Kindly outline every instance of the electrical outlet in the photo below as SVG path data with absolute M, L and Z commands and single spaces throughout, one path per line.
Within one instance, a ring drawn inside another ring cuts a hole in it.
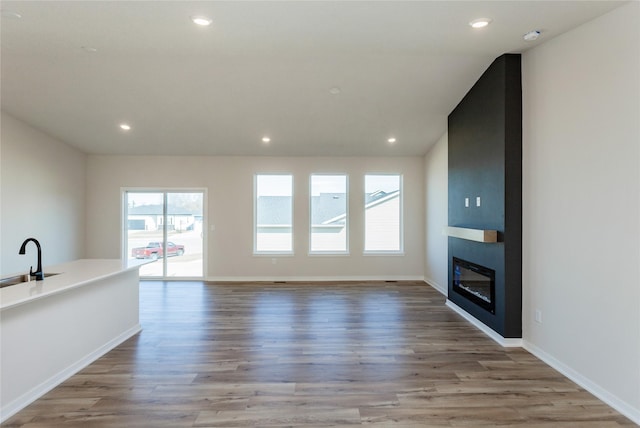
M 273 265 L 277 264 L 277 258 L 272 258 L 271 261 Z
M 536 309 L 534 312 L 534 319 L 537 323 L 542 324 L 542 312 L 540 309 Z

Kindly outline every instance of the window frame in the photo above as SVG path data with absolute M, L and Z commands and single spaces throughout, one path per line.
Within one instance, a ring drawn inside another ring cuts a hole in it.
M 271 173 L 255 173 L 253 180 L 253 256 L 271 256 L 276 255 L 291 256 L 295 254 L 294 226 L 295 220 L 294 216 L 295 212 L 294 210 L 295 204 L 294 205 L 295 189 L 294 174 L 286 172 L 275 172 Z M 291 179 L 291 250 L 258 250 L 257 246 L 258 242 L 258 226 L 257 222 L 258 218 L 258 196 L 257 192 L 258 188 L 258 176 L 289 176 Z
M 346 256 L 350 255 L 350 237 L 349 204 L 350 197 L 349 186 L 349 175 L 346 173 L 310 173 L 309 178 L 309 234 L 308 255 L 312 256 L 335 255 L 341 255 Z M 313 189 L 312 188 L 312 180 L 314 176 L 339 176 L 345 178 L 345 227 L 346 231 L 345 244 L 345 250 L 313 250 L 312 247 L 313 240 L 312 239 L 312 231 L 313 227 L 312 216 L 313 209 L 312 204 Z
M 168 194 L 183 193 L 201 193 L 202 195 L 202 256 L 202 275 L 198 276 L 180 276 L 168 275 L 168 266 L 166 258 L 163 261 L 163 272 L 162 276 L 147 276 L 141 275 L 140 279 L 158 281 L 177 280 L 194 281 L 207 279 L 208 270 L 208 188 L 202 187 L 150 187 L 124 186 L 120 188 L 120 201 L 121 205 L 120 210 L 120 244 L 121 260 L 128 265 L 131 260 L 128 245 L 128 220 L 129 210 L 127 198 L 129 193 L 162 193 L 163 214 L 159 218 L 158 224 L 162 226 L 163 238 L 164 245 L 163 250 L 166 254 L 168 238 L 167 228 L 171 223 L 165 223 L 164 218 L 170 216 L 166 211 L 168 203 Z
M 363 255 L 367 256 L 374 255 L 397 255 L 401 256 L 405 254 L 404 249 L 404 194 L 404 182 L 402 173 L 380 172 L 371 172 L 369 173 L 365 173 L 363 179 L 362 205 L 363 213 L 362 223 L 363 231 L 363 238 L 362 242 L 363 248 Z M 399 185 L 398 206 L 399 226 L 398 235 L 398 250 L 367 250 L 367 211 L 366 194 L 367 176 L 394 176 L 398 177 Z

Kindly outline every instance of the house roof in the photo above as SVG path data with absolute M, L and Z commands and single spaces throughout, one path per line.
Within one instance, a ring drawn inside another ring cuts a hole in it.
M 323 193 L 316 196 L 312 196 L 312 203 L 314 208 L 311 212 L 311 221 L 313 225 L 322 224 L 344 224 L 346 216 L 346 209 L 347 205 L 345 199 L 346 195 L 343 193 Z M 265 225 L 291 224 L 291 197 L 283 196 L 260 196 L 258 200 L 257 224 Z M 365 209 L 384 203 L 399 196 L 399 191 L 387 192 L 381 191 L 377 191 L 365 195 Z
M 163 205 L 153 204 L 151 205 L 143 205 L 131 207 L 128 208 L 128 215 L 163 215 Z M 167 206 L 167 211 L 169 215 L 174 215 L 188 216 L 201 215 L 200 211 L 196 212 L 185 208 L 172 205 Z

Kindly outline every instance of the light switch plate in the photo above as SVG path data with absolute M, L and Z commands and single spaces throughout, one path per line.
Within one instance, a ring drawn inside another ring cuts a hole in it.
M 481 206 L 481 197 L 477 196 L 479 197 L 476 197 L 476 206 L 479 207 Z
M 537 323 L 542 324 L 542 312 L 540 309 L 536 309 L 534 312 L 534 319 Z
M 465 207 L 467 207 L 468 209 L 469 205 L 469 198 L 465 198 Z

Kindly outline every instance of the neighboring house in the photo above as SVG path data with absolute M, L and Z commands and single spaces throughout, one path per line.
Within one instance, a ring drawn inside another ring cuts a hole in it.
M 365 251 L 398 251 L 402 250 L 400 238 L 400 192 L 396 191 L 387 193 L 380 191 L 367 195 L 365 209 Z
M 162 229 L 163 225 L 163 205 L 140 205 L 142 206 L 128 207 L 128 230 L 139 230 L 154 231 Z M 195 213 L 187 209 L 175 206 L 169 205 L 167 219 L 167 230 L 183 231 L 190 230 L 202 224 L 202 216 L 199 212 Z
M 322 193 L 316 196 L 312 196 L 311 207 L 311 234 L 310 251 L 315 252 L 343 252 L 348 250 L 347 223 L 346 211 L 348 206 L 347 195 L 343 193 Z
M 349 206 L 344 193 L 322 193 L 317 196 L 312 196 L 311 230 L 314 246 L 313 251 L 322 251 L 345 250 L 346 236 L 347 214 L 345 208 Z M 391 248 L 400 249 L 400 239 L 398 215 L 399 209 L 399 191 L 389 192 L 377 191 L 365 195 L 365 210 L 367 229 L 375 230 L 375 233 L 367 233 L 367 236 L 376 236 L 375 240 L 367 242 L 366 250 L 387 250 Z M 292 223 L 291 197 L 285 196 L 260 196 L 257 202 L 257 249 L 282 250 L 290 250 L 291 241 Z

